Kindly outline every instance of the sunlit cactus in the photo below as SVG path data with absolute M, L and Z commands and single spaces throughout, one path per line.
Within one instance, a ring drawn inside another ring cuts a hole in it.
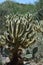
M 24 16 L 26 20 L 30 23 L 32 22 L 33 18 L 32 13 L 31 15 L 28 11 L 27 15 L 26 13 L 25 16 Z
M 7 43 L 11 45 L 12 44 L 16 47 L 17 45 L 17 47 L 21 46 L 25 48 L 29 46 L 28 45 L 32 44 L 36 39 L 35 38 L 35 32 L 33 28 L 33 25 L 30 19 L 30 23 L 31 22 L 30 24 L 28 20 L 27 22 L 27 18 L 26 20 L 24 16 L 20 16 L 14 15 L 13 16 L 9 17 L 11 16 L 7 16 L 7 22 L 6 20 L 7 24 L 7 31 L 8 35 L 6 37 L 7 42 L 5 43 L 9 42 Z
M 36 31 L 35 33 L 33 22 L 32 17 L 29 16 L 29 19 L 27 21 L 28 16 L 26 19 L 25 16 L 21 15 L 9 15 L 7 16 L 6 17 L 7 21 L 6 19 L 6 31 L 7 29 L 6 33 L 4 33 L 6 41 L 5 40 L 6 44 L 7 46 L 8 44 L 8 49 L 10 50 L 12 54 L 12 58 L 17 56 L 19 51 L 20 51 L 20 48 L 22 51 L 22 48 L 26 48 L 30 45 L 36 42 Z M 10 58 L 11 60 L 11 55 Z M 23 59 L 22 60 L 23 62 Z
M 5 36 L 4 35 L 0 35 L 0 46 L 6 45 L 5 44 Z
M 40 21 L 36 24 L 35 22 L 35 32 L 36 30 L 38 34 L 39 32 L 43 33 L 43 20 Z M 35 20 L 36 23 L 38 20 Z
M 19 15 L 17 14 L 16 15 L 12 15 L 10 14 L 10 15 L 5 16 L 6 17 L 6 32 L 4 32 L 4 36 L 1 37 L 3 38 L 5 45 L 7 45 L 9 50 L 10 50 L 11 53 L 11 55 L 9 56 L 11 60 L 12 58 L 17 56 L 19 52 L 21 53 L 22 51 L 21 51 L 24 48 L 24 49 L 30 46 L 29 45 L 32 45 L 35 44 L 38 39 L 37 39 L 38 36 L 37 36 L 38 34 L 36 34 L 42 32 L 42 27 L 41 24 L 37 20 L 34 20 L 33 15 L 30 14 L 27 14 L 23 16 L 23 15 L 20 15 L 20 14 Z M 22 61 L 24 60 L 21 57 Z M 12 55 L 12 56 L 11 56 Z

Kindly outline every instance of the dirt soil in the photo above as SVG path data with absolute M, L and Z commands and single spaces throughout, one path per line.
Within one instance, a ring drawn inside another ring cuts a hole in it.
M 43 65 L 43 58 L 39 58 L 41 59 L 34 59 L 33 61 L 33 58 L 30 62 L 30 65 Z

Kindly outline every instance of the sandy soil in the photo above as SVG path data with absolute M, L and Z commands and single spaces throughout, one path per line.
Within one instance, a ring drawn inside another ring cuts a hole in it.
M 30 65 L 43 65 L 43 58 L 39 59 L 35 59 L 30 61 Z

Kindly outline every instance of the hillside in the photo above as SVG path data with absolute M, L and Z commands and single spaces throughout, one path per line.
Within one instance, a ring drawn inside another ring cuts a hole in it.
M 0 5 L 0 10 L 7 11 L 7 13 L 12 13 L 16 14 L 17 13 L 24 14 L 28 12 L 32 13 L 36 11 L 36 9 L 34 5 L 32 4 L 21 4 L 10 1 L 6 1 L 1 4 Z M 6 13 L 6 12 L 5 11 L 5 13 Z

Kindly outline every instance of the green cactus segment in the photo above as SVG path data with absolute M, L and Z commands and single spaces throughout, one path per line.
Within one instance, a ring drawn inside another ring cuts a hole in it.
M 4 35 L 0 35 L 0 46 L 3 45 L 1 46 L 5 45 L 5 40 L 6 40 Z

